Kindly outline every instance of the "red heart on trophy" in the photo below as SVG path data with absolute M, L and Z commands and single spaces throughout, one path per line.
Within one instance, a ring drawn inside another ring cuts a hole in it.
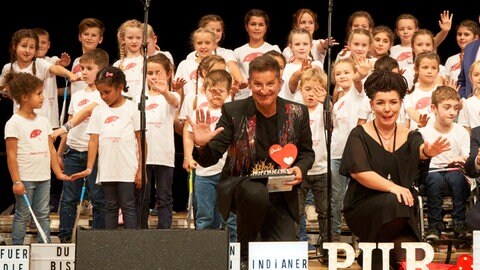
M 456 265 L 458 269 L 467 270 L 472 270 L 473 258 L 471 255 L 466 254 L 462 254 L 457 259 L 457 261 Z
M 282 147 L 281 145 L 277 144 L 272 145 L 269 149 L 269 154 L 273 161 L 274 160 L 283 169 L 290 167 L 296 159 L 298 151 L 296 146 L 293 144 L 288 143 L 290 144 L 287 144 Z

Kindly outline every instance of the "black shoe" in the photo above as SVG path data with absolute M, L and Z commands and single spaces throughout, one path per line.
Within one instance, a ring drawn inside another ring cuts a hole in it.
M 427 240 L 425 241 L 435 241 L 440 239 L 440 234 L 441 234 L 439 230 L 435 229 L 429 229 L 431 230 L 427 231 L 425 239 Z
M 241 260 L 240 266 L 240 270 L 248 270 L 248 260 Z
M 60 237 L 59 239 L 61 243 L 72 243 L 72 241 L 71 237 Z
M 464 223 L 454 224 L 454 237 L 460 239 L 468 240 L 472 239 L 473 236 L 471 231 L 468 229 Z

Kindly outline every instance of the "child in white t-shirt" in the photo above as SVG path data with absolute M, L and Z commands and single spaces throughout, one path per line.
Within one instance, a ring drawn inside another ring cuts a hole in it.
M 311 55 L 312 41 L 312 35 L 305 29 L 301 28 L 291 30 L 288 38 L 289 46 L 293 54 L 293 60 L 287 63 L 282 75 L 282 79 L 284 82 L 280 91 L 279 96 L 292 101 L 303 103 L 302 97 L 298 89 L 298 83 L 304 71 L 314 66 L 323 69 L 323 62 L 313 59 Z
M 437 87 L 438 85 L 436 81 L 439 71 L 440 59 L 436 53 L 432 52 L 421 52 L 415 59 L 414 69 L 416 74 L 415 75 L 416 80 L 414 81 L 414 85 L 410 91 L 405 97 L 405 109 L 407 114 L 406 127 L 413 130 L 426 125 L 434 121 L 434 115 L 431 110 L 431 97 L 433 92 Z
M 85 18 L 78 24 L 78 39 L 81 44 L 82 54 L 83 54 L 98 47 L 102 42 L 105 29 L 103 22 L 96 18 Z M 76 82 L 72 82 L 70 86 L 70 94 L 73 95 L 76 91 L 84 89 L 88 86 L 84 81 L 78 81 Z M 80 57 L 75 58 L 73 62 L 71 71 L 76 74 L 80 76 L 82 71 L 79 60 L 80 61 L 81 55 Z
M 471 82 L 472 88 L 472 96 L 463 101 L 463 105 L 462 109 L 459 114 L 458 123 L 463 126 L 471 133 L 472 129 L 480 125 L 480 60 L 476 60 L 470 67 L 469 74 L 469 78 Z
M 56 158 L 56 152 L 50 137 L 52 130 L 49 120 L 45 117 L 37 114 L 33 110 L 40 108 L 44 102 L 43 91 L 43 82 L 38 78 L 28 73 L 10 73 L 4 78 L 11 97 L 20 105 L 16 113 L 12 115 L 5 125 L 5 137 L 8 167 L 13 184 L 13 191 L 16 200 L 14 217 L 12 227 L 12 241 L 14 245 L 23 245 L 26 232 L 26 222 L 30 220 L 30 213 L 26 202 L 22 196 L 26 195 L 41 228 L 45 233 L 47 242 L 50 242 L 50 208 L 49 210 L 51 169 L 59 180 L 70 180 L 70 176 L 63 174 Z M 38 242 L 43 242 L 42 237 L 38 237 Z
M 196 164 L 192 165 L 196 167 L 195 174 L 194 188 L 196 205 L 195 220 L 196 229 L 216 229 L 220 228 L 224 222 L 217 206 L 217 197 L 216 188 L 220 179 L 222 169 L 225 163 L 226 154 L 214 165 L 207 167 L 202 167 Z M 196 110 L 190 115 L 191 121 L 196 122 L 196 115 L 200 110 L 203 114 L 208 112 L 213 120 L 210 124 L 211 130 L 215 130 L 216 125 L 221 115 L 221 110 L 222 106 L 230 94 L 232 83 L 232 76 L 225 70 L 211 70 L 205 77 L 203 88 L 208 102 L 208 106 Z M 231 211 L 226 223 L 229 229 L 230 242 L 237 242 L 236 223 L 236 217 Z M 192 127 L 188 125 L 188 132 L 186 140 L 190 141 L 193 145 L 193 132 Z
M 45 78 L 44 83 L 44 94 L 45 100 L 43 106 L 45 109 L 47 118 L 49 118 L 52 128 L 59 128 L 59 117 L 58 98 L 59 90 L 57 86 L 57 75 L 51 74 Z M 71 59 L 69 55 L 65 52 L 62 53 L 60 58 L 57 56 L 53 56 L 51 57 L 46 55 L 50 47 L 50 37 L 49 33 L 45 29 L 39 28 L 33 28 L 34 32 L 38 34 L 39 40 L 39 47 L 36 53 L 36 57 L 43 59 L 52 64 L 57 64 L 66 67 L 70 65 Z
M 59 155 L 58 159 L 65 169 L 65 173 L 72 174 L 85 170 L 87 168 L 89 136 L 86 132 L 90 117 L 94 108 L 99 105 L 106 106 L 100 96 L 100 92 L 96 89 L 95 79 L 98 72 L 105 67 L 109 65 L 109 56 L 107 52 L 99 48 L 95 48 L 84 53 L 81 57 L 79 61 L 82 71 L 82 79 L 87 85 L 86 89 L 78 90 L 72 94 L 68 111 L 69 116 L 67 123 L 62 126 L 62 128 L 55 130 L 53 138 L 69 130 L 67 135 L 62 137 L 58 150 Z M 88 193 L 88 198 L 91 202 L 93 207 L 93 214 L 92 229 L 103 229 L 105 226 L 105 210 L 104 195 L 100 185 L 96 184 L 97 170 L 96 162 L 91 168 L 93 172 L 86 179 L 82 179 L 70 182 L 65 182 L 62 187 L 62 195 L 60 199 L 59 216 L 60 221 L 59 230 L 59 237 L 61 242 L 70 242 L 76 213 L 77 205 L 80 199 L 84 180 Z
M 144 24 L 135 19 L 131 19 L 122 23 L 118 29 L 117 33 L 117 37 L 120 55 L 120 59 L 114 62 L 113 66 L 121 69 L 125 74 L 127 81 L 127 96 L 133 98 L 142 92 L 143 82 L 143 71 L 144 57 L 142 53 L 143 30 Z
M 126 90 L 127 83 L 123 72 L 118 68 L 110 66 L 99 71 L 96 78 L 95 84 L 100 93 L 103 100 L 108 106 L 96 106 L 93 111 L 86 131 L 90 136 L 88 152 L 89 156 L 86 170 L 72 175 L 72 179 L 76 179 L 90 175 L 98 153 L 98 167 L 97 182 L 101 183 L 105 198 L 105 229 L 117 229 L 119 209 L 123 212 L 124 229 L 137 229 L 137 218 L 135 206 L 135 188 L 142 188 L 142 153 L 140 127 L 140 115 L 137 104 L 123 96 L 122 92 Z
M 146 162 L 146 168 L 148 182 L 144 187 L 145 193 L 141 197 L 142 193 L 137 188 L 136 197 L 137 218 L 139 222 L 138 226 L 143 229 L 148 229 L 148 219 L 152 185 L 153 182 L 156 192 L 156 206 L 158 214 L 158 218 L 157 229 L 169 229 L 172 223 L 173 205 L 172 188 L 175 163 L 174 126 L 174 120 L 180 104 L 180 95 L 170 89 L 174 71 L 171 63 L 167 56 L 163 54 L 157 54 L 147 58 L 147 79 L 149 90 L 146 95 L 145 107 L 146 127 L 146 140 L 148 147 Z M 141 96 L 136 96 L 135 101 L 140 102 Z M 141 200 L 143 196 L 144 200 L 143 205 Z
M 469 155 L 470 149 L 470 135 L 464 127 L 454 122 L 461 107 L 461 100 L 456 90 L 447 86 L 440 86 L 432 93 L 431 102 L 431 108 L 435 116 L 435 120 L 432 124 L 420 129 L 420 131 L 426 143 L 431 143 L 440 138 L 447 139 L 450 144 L 450 150 L 446 151 L 431 158 L 429 170 L 441 169 L 453 164 L 463 165 Z M 453 171 L 432 171 L 428 173 L 425 182 L 425 189 L 427 200 L 428 231 L 426 237 L 427 240 L 438 240 L 444 227 L 442 209 L 444 191 L 447 189 L 451 190 L 453 205 L 452 217 L 454 230 L 454 238 L 472 238 L 471 230 L 467 229 L 465 222 L 466 216 L 466 206 L 468 198 L 470 195 L 470 186 L 465 177 L 459 169 Z
M 328 203 L 327 194 L 327 159 L 326 138 L 323 105 L 326 95 L 327 76 L 321 67 L 313 67 L 306 70 L 302 75 L 299 83 L 299 87 L 303 102 L 309 109 L 310 122 L 310 126 L 312 134 L 312 147 L 315 153 L 315 160 L 311 169 L 307 172 L 307 176 L 302 182 L 298 191 L 300 222 L 305 222 L 306 215 L 305 208 L 307 194 L 310 190 L 313 194 L 315 206 L 315 210 L 318 215 L 319 233 L 322 242 L 326 241 L 328 237 L 327 222 L 327 207 Z M 299 237 L 301 241 L 303 231 L 299 230 Z M 301 229 L 304 224 L 301 224 L 300 227 Z

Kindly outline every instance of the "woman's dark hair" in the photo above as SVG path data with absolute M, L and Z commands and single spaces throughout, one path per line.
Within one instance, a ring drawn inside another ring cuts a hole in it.
M 372 101 L 377 92 L 385 92 L 396 91 L 403 100 L 406 93 L 408 86 L 406 80 L 401 74 L 385 70 L 378 70 L 369 75 L 364 84 L 364 87 L 367 95 Z

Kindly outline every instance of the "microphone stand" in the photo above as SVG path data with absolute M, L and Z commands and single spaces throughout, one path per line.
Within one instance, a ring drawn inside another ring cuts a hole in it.
M 138 108 L 140 112 L 141 147 L 141 163 L 140 165 L 142 170 L 141 177 L 141 189 L 140 198 L 141 202 L 140 219 L 140 227 L 144 226 L 142 223 L 145 217 L 145 213 L 144 208 L 146 207 L 145 203 L 146 183 L 146 138 L 145 134 L 146 130 L 146 121 L 145 106 L 147 97 L 145 93 L 146 87 L 147 63 L 147 52 L 148 20 L 148 12 L 150 5 L 150 0 L 145 0 L 144 7 L 144 25 L 143 42 L 142 46 L 144 59 L 143 66 L 143 73 L 142 88 Z M 148 221 L 147 223 L 147 229 L 148 227 Z
M 327 219 L 327 241 L 332 242 L 332 203 L 331 199 L 332 195 L 332 182 L 331 159 L 331 135 L 333 126 L 332 122 L 331 109 L 332 94 L 331 93 L 331 49 L 333 45 L 331 40 L 332 34 L 331 35 L 332 24 L 333 0 L 329 0 L 328 9 L 327 39 L 328 43 L 327 50 L 327 90 L 327 94 L 323 105 L 324 113 L 324 121 L 326 136 L 327 162 Z

